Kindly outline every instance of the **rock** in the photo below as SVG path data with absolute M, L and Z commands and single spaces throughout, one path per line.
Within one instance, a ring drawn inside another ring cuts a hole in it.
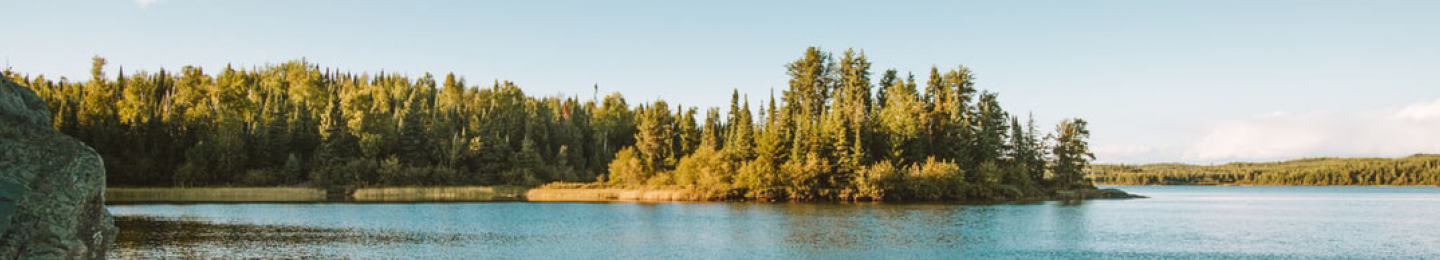
M 1057 191 L 1053 199 L 1058 200 L 1072 200 L 1095 199 L 1118 199 L 1141 198 L 1147 198 L 1144 196 L 1130 194 L 1121 190 L 1113 188 L 1101 189 L 1092 189 L 1064 190 Z
M 101 157 L 92 149 L 78 140 L 54 130 L 44 102 L 31 91 L 0 77 L 0 259 L 103 259 L 118 230 L 104 205 L 105 173 Z

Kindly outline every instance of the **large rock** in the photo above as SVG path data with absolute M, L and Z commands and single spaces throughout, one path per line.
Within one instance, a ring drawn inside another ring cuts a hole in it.
M 1122 190 L 1113 188 L 1101 189 L 1096 189 L 1093 188 L 1089 189 L 1062 190 L 1058 191 L 1052 199 L 1059 200 L 1074 200 L 1097 199 L 1118 199 L 1141 198 L 1147 198 L 1147 197 L 1128 193 Z
M 94 150 L 81 142 L 53 129 L 50 116 L 43 101 L 29 90 L 0 77 L 0 259 L 103 259 L 118 231 L 104 205 L 105 174 L 102 159 Z

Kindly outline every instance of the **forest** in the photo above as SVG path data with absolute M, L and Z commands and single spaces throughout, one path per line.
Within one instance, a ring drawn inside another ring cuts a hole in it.
M 1136 166 L 1118 165 L 1095 165 L 1090 168 L 1091 176 L 1096 183 L 1123 185 L 1202 185 L 1225 184 L 1250 185 L 1440 185 L 1440 155 L 1428 154 L 1418 154 L 1407 157 L 1394 159 L 1382 158 L 1320 158 L 1261 163 L 1234 163 L 1212 166 L 1202 166 L 1178 164 L 1156 164 Z
M 188 65 L 177 71 L 125 71 L 122 66 L 114 77 L 105 74 L 106 59 L 94 57 L 91 78 L 85 81 L 25 75 L 6 69 L 3 79 L 27 87 L 47 102 L 56 129 L 86 142 L 103 156 L 111 187 L 296 186 L 334 188 L 403 186 L 504 185 L 531 186 L 554 182 L 589 182 L 621 187 L 654 186 L 688 187 L 725 197 L 802 200 L 949 200 L 1034 197 L 1056 190 L 1093 187 L 1083 174 L 1091 159 L 1086 120 L 1066 119 L 1044 134 L 1033 119 L 1024 121 L 1002 108 L 997 93 L 976 90 L 974 73 L 962 65 L 943 70 L 932 66 L 922 92 L 914 74 L 888 69 L 872 81 L 871 63 L 862 52 L 847 50 L 838 56 L 813 46 L 784 68 L 790 77 L 787 89 L 756 100 L 754 107 L 748 94 L 732 92 L 728 109 L 688 107 L 659 100 L 632 104 L 618 92 L 601 97 L 529 96 L 514 82 L 502 81 L 476 86 L 451 73 L 439 78 L 428 73 L 416 77 L 395 73 L 357 73 L 330 69 L 302 60 L 245 69 L 228 66 L 212 72 Z

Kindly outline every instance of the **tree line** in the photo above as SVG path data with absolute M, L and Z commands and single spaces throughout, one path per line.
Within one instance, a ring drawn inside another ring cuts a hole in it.
M 106 59 L 95 57 L 90 80 L 57 80 L 5 71 L 5 79 L 28 87 L 48 103 L 56 129 L 87 142 L 104 157 L 111 186 L 291 186 L 338 187 L 436 185 L 536 185 L 551 182 L 594 182 L 622 186 L 674 185 L 708 191 L 718 197 L 807 200 L 834 199 L 976 199 L 1039 196 L 1054 190 L 1091 187 L 1083 174 L 1093 156 L 1088 149 L 1086 122 L 1080 119 L 1063 120 L 1051 133 L 1042 135 L 1033 119 L 1025 121 L 1001 108 L 997 93 L 975 90 L 973 73 L 963 65 L 943 72 L 933 66 L 921 92 L 913 73 L 903 76 L 892 68 L 872 82 L 871 64 L 863 53 L 847 50 L 838 58 L 813 46 L 787 67 L 789 88 L 751 105 L 749 96 L 733 91 L 728 110 L 688 107 L 659 100 L 632 106 L 620 93 L 586 99 L 562 96 L 532 97 L 508 80 L 477 87 L 450 73 L 439 79 L 427 73 L 416 78 L 395 73 L 352 73 L 323 68 L 303 60 L 246 69 L 227 66 L 213 75 L 193 66 L 155 72 L 121 70 L 114 78 L 105 75 Z
M 1096 183 L 1124 185 L 1185 185 L 1208 184 L 1275 185 L 1440 185 L 1440 155 L 1419 154 L 1395 159 L 1377 158 L 1320 158 L 1261 163 L 1235 163 L 1213 166 L 1202 166 L 1178 164 L 1156 164 L 1136 166 L 1122 165 L 1094 165 L 1091 169 L 1091 177 Z

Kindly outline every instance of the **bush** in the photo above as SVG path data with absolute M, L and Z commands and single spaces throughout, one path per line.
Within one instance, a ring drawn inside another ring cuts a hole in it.
M 726 159 L 724 155 L 710 147 L 702 147 L 691 154 L 681 159 L 674 174 L 676 185 L 693 185 L 701 190 L 718 191 L 727 191 L 731 189 L 735 173 L 735 168 L 731 161 Z
M 966 187 L 963 180 L 964 172 L 956 163 L 944 161 L 938 161 L 931 156 L 923 163 L 910 166 L 905 179 L 909 193 L 912 198 L 924 200 L 956 200 L 964 198 L 963 193 Z
M 452 168 L 439 166 L 426 167 L 430 170 L 431 181 L 433 185 L 452 185 L 465 183 L 465 177 L 457 170 Z
M 289 154 L 285 163 L 281 169 L 281 173 L 283 177 L 282 184 L 292 184 L 300 182 L 304 177 L 305 172 L 304 167 L 304 163 L 296 153 Z
M 247 171 L 240 179 L 240 184 L 247 186 L 272 186 L 279 185 L 284 179 L 284 172 L 275 170 L 265 169 L 253 169 Z
M 737 170 L 737 174 L 735 178 L 735 187 L 743 191 L 746 197 L 760 199 L 769 199 L 782 197 L 783 192 L 774 162 L 769 158 L 758 158 L 752 161 L 744 162 Z
M 377 169 L 378 183 L 382 185 L 406 185 L 409 180 L 402 172 L 402 166 L 397 157 L 392 155 L 380 161 Z
M 608 182 L 612 184 L 641 185 L 646 181 L 644 170 L 640 160 L 633 147 L 627 147 L 616 153 L 614 160 L 608 165 L 609 173 Z
M 900 199 L 903 195 L 903 174 L 888 161 L 883 161 L 869 166 L 862 167 L 858 172 L 856 177 L 855 184 L 857 190 L 856 199 L 884 200 L 889 199 Z
M 321 166 L 311 172 L 311 181 L 313 186 L 324 188 L 332 188 L 344 186 L 357 186 L 373 183 L 376 170 L 378 165 L 376 161 L 371 159 L 354 159 L 338 164 Z
M 515 168 L 501 172 L 500 176 L 502 183 L 525 186 L 533 186 L 541 184 L 543 183 L 539 177 L 540 172 L 535 169 L 525 167 L 520 168 Z
M 785 189 L 792 200 L 815 200 L 821 198 L 824 182 L 823 176 L 828 176 L 831 169 L 829 162 L 813 152 L 807 154 L 804 160 L 791 160 L 780 166 L 780 172 L 782 176 L 786 176 L 790 182 Z

